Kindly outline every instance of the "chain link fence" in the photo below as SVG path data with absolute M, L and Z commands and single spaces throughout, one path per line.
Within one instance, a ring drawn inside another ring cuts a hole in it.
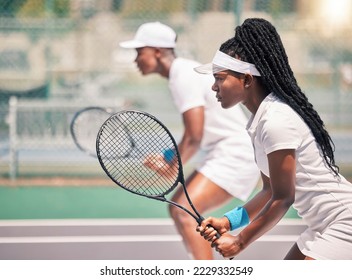
M 132 38 L 139 25 L 148 21 L 160 21 L 173 27 L 178 33 L 177 55 L 208 62 L 220 44 L 233 35 L 235 26 L 248 17 L 262 17 L 271 21 L 278 29 L 287 50 L 291 65 L 300 84 L 324 120 L 336 143 L 336 157 L 346 175 L 352 173 L 352 112 L 352 37 L 348 35 L 352 30 L 352 0 L 314 0 L 310 1 L 296 0 L 120 0 L 2 0 L 0 7 L 0 177 L 13 179 L 28 176 L 98 176 L 102 174 L 96 160 L 81 153 L 70 138 L 68 127 L 74 111 L 90 105 L 103 106 L 113 103 L 116 110 L 127 107 L 148 111 L 160 117 L 176 135 L 180 134 L 182 124 L 169 95 L 165 80 L 155 76 L 141 77 L 133 62 L 135 54 L 133 50 L 125 50 L 118 47 L 119 42 Z

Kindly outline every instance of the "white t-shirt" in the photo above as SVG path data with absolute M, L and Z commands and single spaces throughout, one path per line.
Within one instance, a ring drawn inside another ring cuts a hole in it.
M 289 106 L 281 101 L 272 94 L 269 94 L 262 102 L 255 115 L 250 118 L 247 128 L 249 134 L 252 140 L 255 152 L 255 157 L 258 167 L 266 176 L 270 177 L 268 165 L 267 156 L 271 152 L 283 149 L 295 149 L 296 157 L 296 186 L 294 207 L 310 228 L 320 239 L 319 249 L 314 248 L 311 256 L 318 258 L 328 258 L 332 256 L 324 255 L 326 251 L 332 254 L 331 245 L 327 246 L 328 242 L 321 236 L 323 232 L 330 236 L 342 234 L 335 243 L 336 249 L 336 254 L 347 248 L 352 249 L 352 240 L 351 236 L 352 224 L 352 184 L 346 180 L 343 176 L 336 178 L 326 164 L 320 153 L 320 150 L 310 129 L 299 115 Z M 297 243 L 300 244 L 314 244 L 312 234 L 308 237 L 306 232 L 305 240 Z M 334 233 L 329 232 L 333 223 L 340 223 L 339 225 L 335 225 Z M 348 241 L 348 245 L 344 244 L 338 247 L 338 241 Z
M 240 106 L 236 106 L 230 109 L 223 109 L 216 99 L 215 93 L 211 88 L 214 82 L 214 78 L 210 75 L 202 75 L 194 71 L 194 67 L 201 65 L 197 62 L 182 58 L 176 58 L 171 67 L 169 77 L 169 87 L 175 104 L 178 110 L 181 114 L 192 108 L 203 106 L 205 107 L 205 116 L 204 133 L 201 145 L 202 149 L 209 150 L 222 139 L 235 136 L 244 140 L 246 145 L 250 145 L 245 128 L 248 120 Z

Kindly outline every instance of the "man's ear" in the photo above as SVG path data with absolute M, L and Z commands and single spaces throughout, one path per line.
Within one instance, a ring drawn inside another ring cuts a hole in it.
M 154 48 L 155 50 L 155 55 L 158 59 L 159 58 L 162 56 L 162 50 L 159 48 Z

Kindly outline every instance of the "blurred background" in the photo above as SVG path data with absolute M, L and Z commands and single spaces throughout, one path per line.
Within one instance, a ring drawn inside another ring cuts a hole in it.
M 160 117 L 177 136 L 182 125 L 169 96 L 166 81 L 158 76 L 142 77 L 134 65 L 135 52 L 117 47 L 120 41 L 131 39 L 140 24 L 149 21 L 160 21 L 173 27 L 178 33 L 177 55 L 209 62 L 220 44 L 233 35 L 235 27 L 248 17 L 262 17 L 268 19 L 277 27 L 287 50 L 291 65 L 300 84 L 322 117 L 336 144 L 336 159 L 346 177 L 352 174 L 352 98 L 352 0 L 346 0 L 246 0 L 78 0 L 1 0 L 0 8 L 0 177 L 14 180 L 28 176 L 93 176 L 101 174 L 95 160 L 84 154 L 75 147 L 69 132 L 69 123 L 75 111 L 89 105 L 113 107 L 117 110 L 128 107 L 148 111 Z
M 182 123 L 168 92 L 167 81 L 155 75 L 142 77 L 134 64 L 135 51 L 119 48 L 118 43 L 132 38 L 140 24 L 150 21 L 160 21 L 173 27 L 178 33 L 177 55 L 194 59 L 204 63 L 209 62 L 221 43 L 234 35 L 234 28 L 249 17 L 262 17 L 272 22 L 280 33 L 288 54 L 290 63 L 301 86 L 323 119 L 336 145 L 336 160 L 344 177 L 352 178 L 352 0 L 172 0 L 0 0 L 0 219 L 119 218 L 166 218 L 168 214 L 164 206 L 117 191 L 106 177 L 96 159 L 85 154 L 76 147 L 70 134 L 70 121 L 76 111 L 88 106 L 112 107 L 116 111 L 126 108 L 148 111 L 160 118 L 177 138 L 182 134 Z M 196 161 L 196 157 L 185 168 L 187 173 Z M 129 207 L 132 201 L 137 202 L 133 212 Z

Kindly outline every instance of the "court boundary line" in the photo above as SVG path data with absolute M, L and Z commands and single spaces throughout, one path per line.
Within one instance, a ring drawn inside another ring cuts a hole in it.
M 179 235 L 172 234 L 170 235 L 124 235 L 116 236 L 112 235 L 104 236 L 53 236 L 19 237 L 0 237 L 0 245 L 5 244 L 26 244 L 59 243 L 112 243 L 145 242 L 181 242 L 183 238 Z M 269 235 L 260 237 L 256 242 L 295 242 L 299 235 Z
M 167 218 L 156 218 L 158 219 L 151 218 L 139 219 L 141 218 L 132 219 L 134 218 L 123 219 L 118 218 L 114 219 L 22 219 L 0 220 L 0 227 L 24 226 L 22 227 L 31 226 L 91 226 L 139 226 L 166 225 L 164 226 L 174 225 L 173 219 Z M 305 225 L 303 220 L 295 218 L 287 218 L 282 220 L 276 225 L 286 225 L 291 226 L 298 225 Z
M 182 238 L 179 234 L 171 233 L 169 234 L 157 234 L 141 235 L 137 234 L 127 235 L 85 235 L 49 236 L 45 235 L 41 236 L 8 236 L 0 237 L 0 244 L 31 244 L 40 243 L 114 243 L 143 242 L 181 242 Z M 0 220 L 0 228 L 21 227 L 68 227 L 81 226 L 86 227 L 93 226 L 174 226 L 174 221 L 170 218 L 165 218 L 161 219 L 156 219 L 70 219 L 16 220 Z M 271 234 L 260 237 L 256 242 L 295 242 L 298 238 L 299 235 Z M 290 218 L 279 221 L 278 225 L 285 226 L 305 226 L 304 222 L 300 219 L 288 219 Z

